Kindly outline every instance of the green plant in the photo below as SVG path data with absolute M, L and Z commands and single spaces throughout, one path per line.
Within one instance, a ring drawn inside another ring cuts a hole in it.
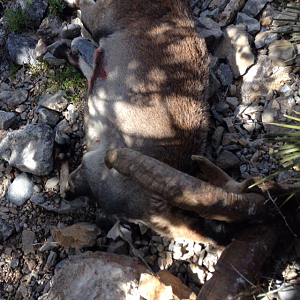
M 60 0 L 47 0 L 47 1 L 49 4 L 49 9 L 50 13 L 55 15 L 59 17 L 61 17 L 63 15 L 63 11 L 65 7 L 64 3 Z
M 12 62 L 10 64 L 9 73 L 9 77 L 11 77 L 15 75 L 20 68 L 21 67 L 17 65 Z
M 5 12 L 5 18 L 7 23 L 8 29 L 12 32 L 16 33 L 21 32 L 26 28 L 28 27 L 28 18 L 27 14 L 23 8 L 20 7 L 14 10 L 12 8 L 8 8 Z

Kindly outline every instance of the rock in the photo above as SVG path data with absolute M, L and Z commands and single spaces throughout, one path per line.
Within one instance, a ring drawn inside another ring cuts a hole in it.
M 219 102 L 216 106 L 216 111 L 223 114 L 227 114 L 230 111 L 229 106 L 226 102 L 220 101 L 222 102 Z
M 46 268 L 49 269 L 50 269 L 55 266 L 56 261 L 57 257 L 57 253 L 53 251 L 50 251 L 50 252 L 47 258 L 46 264 Z
M 59 122 L 56 126 L 54 130 L 56 131 L 54 132 L 59 131 L 66 133 L 71 133 L 73 132 L 71 127 L 69 123 L 66 119 L 63 119 L 63 120 Z
M 72 248 L 79 249 L 85 247 L 91 247 L 96 244 L 97 236 L 101 233 L 101 229 L 94 224 L 84 223 L 85 222 L 80 222 L 67 227 L 60 229 L 55 229 L 52 234 L 54 238 L 58 244 L 65 248 Z
M 51 54 L 52 53 L 46 52 L 44 56 L 43 57 L 43 61 L 44 61 L 52 65 L 61 65 L 65 64 L 65 60 L 56 58 L 56 57 Z
M 244 13 L 239 12 L 237 15 L 236 25 L 241 24 L 246 26 L 246 31 L 250 33 L 251 34 L 255 34 L 260 31 L 260 25 L 259 21 L 254 18 L 251 17 Z
M 122 240 L 117 240 L 119 241 L 112 241 L 109 245 L 108 249 L 107 250 L 108 253 L 122 254 L 127 255 L 129 254 L 129 244 Z
M 210 83 L 208 88 L 209 90 L 208 94 L 209 92 L 210 97 L 212 97 L 221 86 L 221 85 L 214 72 L 210 67 Z
M 35 49 L 36 59 L 40 61 L 41 61 L 43 60 L 43 56 L 46 54 L 47 50 L 47 46 L 43 40 L 41 39 L 39 39 Z
M 6 31 L 4 29 L 0 29 L 0 47 L 3 47 L 5 45 L 6 41 Z
M 254 43 L 255 43 L 255 47 L 258 49 L 260 49 L 268 45 L 279 38 L 279 34 L 277 32 L 267 31 L 263 31 L 265 32 L 261 32 L 256 35 Z
M 238 158 L 232 153 L 226 150 L 225 149 L 217 159 L 216 161 L 216 165 L 222 169 L 226 170 L 236 167 L 240 162 Z
M 243 77 L 243 82 L 241 88 L 242 103 L 251 103 L 255 102 L 258 98 L 265 98 L 269 90 L 279 90 L 281 86 L 282 86 L 291 79 L 289 67 L 279 67 L 273 66 L 272 62 L 267 55 L 259 55 L 257 59 L 257 63 L 249 69 L 247 73 Z
M 7 40 L 7 47 L 11 58 L 16 64 L 20 65 L 29 64 L 34 66 L 38 63 L 37 62 L 35 54 L 35 50 L 38 40 L 38 39 L 35 35 L 31 34 L 20 34 L 10 33 Z
M 25 10 L 26 15 L 27 15 L 30 22 L 34 27 L 34 28 L 38 28 L 39 27 L 44 16 L 47 8 L 49 4 L 48 3 L 47 1 L 41 0 L 37 0 L 28 2 L 26 2 L 25 6 L 21 5 Z M 19 2 L 23 2 L 24 3 L 23 1 L 19 1 Z
M 63 199 L 60 201 L 59 205 L 57 205 L 53 203 L 48 203 L 44 197 L 38 194 L 34 194 L 31 198 L 30 200 L 37 205 L 42 207 L 48 211 L 51 211 L 60 214 L 65 214 L 75 210 L 81 207 L 86 207 L 87 205 L 87 200 L 80 198 L 76 198 L 75 200 L 71 201 L 67 201 Z
M 231 71 L 229 66 L 225 64 L 221 63 L 219 67 L 216 73 L 216 74 L 222 85 L 222 86 L 226 86 L 230 85 L 233 81 L 233 75 Z
M 78 37 L 73 40 L 71 44 L 71 49 L 73 50 L 77 50 L 81 55 L 85 62 L 92 68 L 93 68 L 93 62 L 94 60 L 93 56 L 96 49 L 96 48 L 92 43 L 91 41 L 81 37 Z
M 205 269 L 195 264 L 191 263 L 188 266 L 188 276 L 189 280 L 197 285 L 203 285 L 205 282 L 206 274 Z
M 235 110 L 236 108 L 239 104 L 238 98 L 234 97 L 226 97 L 226 101 L 232 110 Z
M 59 179 L 58 177 L 54 177 L 49 179 L 48 179 L 45 185 L 45 188 L 48 189 L 52 189 L 59 184 Z
M 264 7 L 267 4 L 268 0 L 248 0 L 242 11 L 244 13 L 250 16 L 255 17 L 257 16 Z
M 223 33 L 219 24 L 210 18 L 202 16 L 203 17 L 198 18 L 196 22 L 196 24 L 198 28 L 198 32 L 199 32 L 201 36 L 205 38 L 207 44 L 208 44 L 217 40 L 221 37 L 222 37 Z
M 208 2 L 211 2 L 209 3 L 208 8 L 212 10 L 218 8 L 221 10 L 225 10 L 223 9 L 225 8 L 229 1 L 230 0 L 213 0 Z M 203 10 L 203 7 L 202 8 Z
M 247 34 L 240 26 L 230 25 L 224 30 L 224 34 L 223 38 L 214 51 L 214 55 L 220 58 L 226 58 L 226 59 L 235 78 L 245 74 L 249 67 L 254 64 L 255 58 L 253 54 L 250 46 L 249 39 Z
M 7 199 L 11 202 L 18 206 L 20 206 L 24 204 L 31 196 L 33 192 L 33 184 L 31 179 L 26 173 L 22 173 L 17 177 L 16 177 L 12 184 L 9 187 L 7 193 Z
M 42 107 L 59 112 L 61 112 L 65 110 L 68 105 L 68 101 L 64 97 L 66 94 L 66 92 L 61 90 L 53 94 L 46 94 L 41 96 L 39 101 L 38 104 L 39 107 L 38 107 L 37 111 L 39 108 L 40 107 Z
M 293 61 L 294 55 L 294 47 L 292 43 L 286 40 L 277 40 L 272 42 L 269 46 L 269 57 L 272 61 L 274 65 L 278 65 L 282 66 L 289 65 L 293 64 L 294 60 Z
M 230 0 L 230 1 L 227 5 L 224 10 L 221 14 L 220 17 L 220 21 L 219 23 L 221 27 L 223 27 L 233 22 L 238 12 L 244 7 L 246 0 Z
M 53 157 L 54 137 L 54 133 L 50 127 L 46 125 L 36 124 L 31 124 L 22 129 L 7 133 L 0 143 L 0 154 L 4 160 L 5 160 L 12 166 L 14 166 L 22 171 L 38 175 L 46 175 L 52 171 L 53 167 Z
M 72 104 L 69 104 L 67 108 L 67 111 L 63 112 L 63 115 L 67 120 L 70 124 L 74 124 L 78 118 L 79 115 L 78 112 L 77 108 Z
M 67 24 L 62 30 L 62 37 L 65 39 L 71 39 L 71 40 L 79 36 L 80 36 L 81 30 L 81 26 L 77 24 Z
M 58 36 L 60 32 L 62 24 L 62 22 L 57 16 L 51 15 L 50 16 L 45 18 L 42 22 L 37 32 L 37 33 L 46 44 L 49 45 L 53 43 Z
M 158 278 L 154 276 L 149 274 L 143 273 L 140 278 L 139 287 L 138 289 L 141 296 L 146 299 L 149 300 L 169 300 L 173 299 L 172 287 L 170 286 L 166 286 L 165 284 L 161 283 L 159 279 Z
M 139 278 L 142 273 L 148 273 L 147 268 L 136 259 L 131 257 L 101 252 L 86 252 L 83 254 L 71 257 L 63 264 L 61 268 L 54 276 L 51 281 L 51 287 L 48 293 L 44 295 L 47 300 L 71 299 L 74 300 L 93 300 L 97 299 L 116 300 L 140 300 L 140 293 L 138 292 Z
M 215 131 L 213 135 L 212 136 L 211 143 L 214 149 L 216 150 L 219 146 L 221 142 L 224 131 L 224 128 L 222 126 L 218 126 Z
M 19 105 L 26 101 L 28 96 L 28 92 L 24 90 L 20 89 L 12 91 L 9 91 L 5 90 L 0 92 L 0 107 L 3 109 L 13 109 L 17 107 Z
M 16 119 L 16 115 L 12 112 L 8 112 L 0 110 L 0 129 L 3 130 L 7 130 L 15 120 Z
M 9 224 L 7 224 L 0 216 L 0 241 L 3 243 L 5 241 L 13 234 L 15 230 L 13 226 Z
M 235 131 L 235 128 L 232 121 L 230 117 L 225 117 L 227 118 L 223 118 L 224 123 L 225 122 L 229 132 L 232 133 L 236 132 Z
M 296 284 L 286 283 L 284 283 L 278 288 L 278 292 L 279 300 L 295 300 L 300 298 L 300 286 Z
M 51 127 L 52 128 L 56 127 L 55 126 L 58 122 L 60 118 L 60 114 L 55 111 L 50 110 L 46 108 L 41 108 L 38 110 L 39 118 L 39 123 L 42 123 L 47 125 Z
M 35 241 L 36 237 L 34 232 L 26 230 L 23 230 L 22 235 L 22 249 L 25 255 L 29 254 L 30 253 L 35 253 L 33 245 Z

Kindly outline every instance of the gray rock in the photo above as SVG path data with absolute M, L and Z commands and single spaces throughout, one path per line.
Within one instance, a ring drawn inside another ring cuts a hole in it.
M 39 118 L 39 123 L 42 123 L 48 125 L 53 128 L 54 128 L 56 124 L 57 124 L 60 119 L 60 115 L 58 112 L 45 108 L 41 108 L 38 110 Z
M 224 128 L 222 126 L 218 126 L 214 132 L 211 139 L 211 143 L 213 147 L 215 150 L 220 146 L 224 131 Z
M 77 24 L 67 24 L 62 30 L 62 37 L 66 39 L 73 39 L 79 36 L 80 36 L 81 30 L 81 26 Z
M 218 8 L 221 10 L 224 10 L 229 1 L 230 0 L 212 0 L 211 2 L 210 0 L 210 4 L 209 2 L 208 8 L 212 10 Z M 202 8 L 203 10 L 203 7 Z
M 81 207 L 86 207 L 88 202 L 88 200 L 84 198 L 77 198 L 72 201 L 67 201 L 63 199 L 61 200 L 59 204 L 51 203 L 48 202 L 43 196 L 38 194 L 34 194 L 31 198 L 30 200 L 37 205 L 44 208 L 45 210 L 54 212 L 60 214 L 65 214 L 73 211 Z
M 222 85 L 223 86 L 229 86 L 233 81 L 233 75 L 231 71 L 229 66 L 226 64 L 221 63 L 219 67 L 216 73 L 216 74 Z
M 58 177 L 54 177 L 49 179 L 48 179 L 45 185 L 45 188 L 48 189 L 52 189 L 59 184 L 59 179 Z
M 22 173 L 17 177 L 16 177 L 12 184 L 9 187 L 7 193 L 7 199 L 11 202 L 18 206 L 20 206 L 24 204 L 31 196 L 33 192 L 33 184 L 31 179 L 26 173 Z
M 67 108 L 67 111 L 63 112 L 63 115 L 67 120 L 70 124 L 74 124 L 78 118 L 79 115 L 78 112 L 77 108 L 72 104 L 69 104 Z
M 280 37 L 278 33 L 277 32 L 267 31 L 263 31 L 265 32 L 261 32 L 256 35 L 254 43 L 255 43 L 255 47 L 258 49 L 260 49 L 268 45 L 279 38 Z
M 62 22 L 57 16 L 49 15 L 51 16 L 44 18 L 37 32 L 38 34 L 47 45 L 49 45 L 53 43 L 58 36 L 60 32 L 62 24 Z
M 226 102 L 220 101 L 222 102 L 219 102 L 216 106 L 216 110 L 221 113 L 223 114 L 227 114 L 230 111 L 229 106 Z
M 239 12 L 237 15 L 236 25 L 237 24 L 242 24 L 246 26 L 246 30 L 251 34 L 256 34 L 260 29 L 260 25 L 259 21 L 254 18 L 251 17 L 244 13 Z
M 264 7 L 267 4 L 268 0 L 248 0 L 242 11 L 244 13 L 250 16 L 256 17 Z
M 225 149 L 217 159 L 216 161 L 216 165 L 222 169 L 226 170 L 236 167 L 240 162 L 240 160 L 232 153 L 226 150 Z
M 48 52 L 47 51 L 43 57 L 43 60 L 48 63 L 52 65 L 63 65 L 65 62 L 65 60 L 57 58 L 50 53 Z
M 69 123 L 66 119 L 63 119 L 63 120 L 59 122 L 56 126 L 54 130 L 56 131 L 54 132 L 60 131 L 66 133 L 72 133 L 73 131 Z
M 11 33 L 8 37 L 7 42 L 7 47 L 11 58 L 16 64 L 21 65 L 27 64 L 34 65 L 34 67 L 37 63 L 35 52 L 36 44 L 37 46 L 38 39 L 35 35 L 31 34 L 22 34 L 24 35 Z
M 71 49 L 73 50 L 77 50 L 81 55 L 85 62 L 92 68 L 93 68 L 93 62 L 94 60 L 93 56 L 96 49 L 96 48 L 92 43 L 91 41 L 81 37 L 78 37 L 73 40 L 71 44 Z
M 5 30 L 4 29 L 0 29 L 0 47 L 4 46 L 6 42 L 6 34 L 7 34 Z
M 269 46 L 269 58 L 272 60 L 273 64 L 283 66 L 288 65 L 292 65 L 294 61 L 293 59 L 295 54 L 294 47 L 292 43 L 286 40 L 277 40 L 272 42 Z
M 60 270 L 55 275 L 52 280 L 52 285 L 45 299 L 50 300 L 58 300 L 58 294 L 61 299 L 69 298 L 75 300 L 107 299 L 108 300 L 136 300 L 140 299 L 140 293 L 138 292 L 139 280 L 141 273 L 148 273 L 147 268 L 136 259 L 128 256 L 112 254 L 100 252 L 86 252 L 86 253 L 69 258 L 62 266 Z
M 9 238 L 14 232 L 15 229 L 14 228 L 12 225 L 8 224 L 0 217 L 0 241 L 3 242 Z
M 24 90 L 20 89 L 12 91 L 6 90 L 4 90 L 0 92 L 0 107 L 3 109 L 13 109 L 24 102 L 25 102 L 28 96 L 28 92 Z
M 47 46 L 43 40 L 41 39 L 39 39 L 35 49 L 36 59 L 40 61 L 42 61 L 45 54 L 46 54 L 47 50 Z
M 208 88 L 209 90 L 208 94 L 209 92 L 210 97 L 212 97 L 221 86 L 221 85 L 214 72 L 211 68 L 210 71 L 210 83 Z
M 7 112 L 0 110 L 0 129 L 5 130 L 7 130 L 15 120 L 16 119 L 16 115 L 12 112 Z
M 42 95 L 38 103 L 38 110 L 40 106 L 41 107 L 47 108 L 54 111 L 61 112 L 66 109 L 66 108 L 68 105 L 68 101 L 64 97 L 66 94 L 66 92 L 61 90 L 54 94 L 50 94 Z
M 226 97 L 226 101 L 232 110 L 235 110 L 236 108 L 239 104 L 238 98 L 236 97 Z
M 53 167 L 54 132 L 49 126 L 38 124 L 31 124 L 24 129 L 8 132 L 0 143 L 0 154 L 4 160 L 5 160 L 12 166 L 14 166 L 23 171 L 38 175 L 46 175 L 52 171 Z
M 30 253 L 35 253 L 33 245 L 35 241 L 36 237 L 34 232 L 26 230 L 23 230 L 22 235 L 22 248 L 25 255 L 29 254 Z
M 233 22 L 238 12 L 244 7 L 246 0 L 230 0 L 230 1 L 227 5 L 224 10 L 221 14 L 220 17 L 220 21 L 219 23 L 221 27 L 223 27 Z
M 46 268 L 49 269 L 50 269 L 55 266 L 57 257 L 58 256 L 56 252 L 52 251 L 51 250 L 47 258 L 46 264 Z
M 27 15 L 31 24 L 33 24 L 34 28 L 38 28 L 39 27 L 44 16 L 46 12 L 46 10 L 48 6 L 49 5 L 47 1 L 41 0 L 36 0 L 34 1 L 27 1 L 25 7 L 25 12 Z M 20 1 L 23 2 L 22 0 Z
M 211 19 L 212 18 L 203 17 L 198 18 L 196 22 L 197 26 L 199 26 L 198 31 L 202 37 L 204 37 L 207 43 L 209 43 L 213 42 L 221 37 L 222 37 L 223 33 L 219 24 Z
M 247 73 L 243 77 L 243 82 L 241 86 L 241 94 L 243 103 L 251 103 L 256 101 L 258 96 L 259 98 L 266 97 L 267 93 L 271 90 L 279 90 L 282 85 L 292 79 L 291 78 L 290 71 L 288 67 L 278 67 L 274 66 L 272 62 L 267 55 L 259 55 L 257 59 L 257 63 L 249 69 Z

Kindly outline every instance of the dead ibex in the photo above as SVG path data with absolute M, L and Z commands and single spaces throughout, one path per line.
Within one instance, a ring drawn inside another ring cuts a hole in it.
M 185 238 L 197 241 L 227 243 L 232 235 L 230 222 L 252 219 L 266 212 L 263 195 L 245 192 L 248 183 L 240 185 L 234 182 L 223 172 L 197 156 L 203 154 L 205 148 L 208 128 L 208 119 L 207 88 L 209 84 L 209 58 L 204 39 L 200 38 L 195 28 L 194 19 L 185 0 L 110 0 L 102 1 L 83 0 L 75 2 L 80 6 L 82 22 L 99 46 L 95 53 L 93 71 L 76 55 L 63 46 L 54 54 L 66 57 L 74 65 L 82 69 L 84 74 L 90 78 L 84 120 L 88 153 L 84 155 L 82 163 L 69 177 L 67 189 L 67 197 L 89 195 L 96 199 L 104 212 L 135 222 L 142 222 L 164 236 Z M 206 169 L 206 183 L 195 177 L 199 172 L 199 160 Z

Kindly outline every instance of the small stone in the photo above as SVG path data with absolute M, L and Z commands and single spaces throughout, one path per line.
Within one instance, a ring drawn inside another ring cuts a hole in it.
M 42 95 L 40 98 L 38 105 L 45 108 L 59 112 L 61 112 L 66 109 L 68 105 L 68 101 L 64 97 L 66 94 L 66 92 L 61 90 L 53 94 Z
M 213 135 L 212 136 L 211 143 L 213 147 L 215 150 L 219 147 L 223 136 L 224 130 L 225 129 L 221 126 L 218 126 L 215 131 Z
M 269 90 L 267 94 L 266 99 L 268 101 L 272 100 L 274 95 L 274 91 L 273 90 Z
M 226 97 L 226 101 L 232 110 L 235 110 L 236 108 L 239 104 L 238 98 L 234 97 Z
M 217 166 L 221 168 L 221 169 L 228 170 L 228 169 L 236 167 L 240 162 L 238 158 L 232 153 L 226 150 L 225 149 L 217 159 L 216 162 Z
M 257 34 L 255 38 L 255 47 L 258 49 L 260 49 L 270 44 L 274 41 L 275 41 L 279 38 L 279 34 L 275 32 L 269 31 L 265 31 Z
M 11 202 L 18 206 L 20 206 L 24 204 L 31 196 L 33 192 L 33 184 L 31 179 L 26 173 L 22 173 L 17 177 L 16 177 L 12 184 L 9 187 L 7 193 L 7 199 Z
M 122 240 L 118 240 L 120 241 L 112 241 L 109 245 L 109 246 L 107 250 L 108 253 L 122 254 L 126 255 L 129 254 L 129 247 L 128 243 Z
M 30 253 L 35 253 L 33 245 L 36 238 L 34 232 L 26 230 L 23 230 L 22 235 L 22 248 L 25 255 L 29 254 Z
M 224 114 L 228 113 L 229 111 L 229 105 L 225 102 L 222 101 L 220 102 L 216 105 L 216 110 L 221 113 Z
M 50 110 L 46 108 L 41 108 L 38 110 L 39 116 L 39 122 L 51 126 L 49 127 L 54 128 L 55 126 L 58 122 L 60 118 L 60 114 L 55 111 Z
M 237 15 L 236 25 L 237 24 L 242 24 L 246 26 L 246 30 L 251 34 L 256 34 L 260 29 L 260 25 L 259 21 L 254 18 L 251 17 L 244 13 L 239 12 Z
M 8 112 L 0 110 L 0 129 L 5 130 L 7 130 L 15 120 L 16 119 L 16 115 L 12 112 Z
M 10 268 L 14 269 L 19 266 L 19 259 L 12 259 L 10 264 Z
M 275 65 L 286 66 L 284 65 L 289 65 L 293 64 L 294 52 L 294 47 L 292 43 L 286 40 L 274 40 L 269 46 L 269 57 Z
M 15 229 L 14 228 L 12 225 L 8 224 L 0 217 L 0 241 L 3 242 L 9 238 L 14 232 Z
M 222 64 L 224 63 L 220 64 L 219 68 L 216 73 L 216 74 L 222 85 L 223 86 L 229 86 L 233 81 L 233 75 L 231 71 L 229 66 L 226 64 Z
M 229 2 L 220 16 L 220 21 L 219 23 L 221 27 L 223 27 L 233 22 L 238 12 L 244 7 L 246 0 L 230 0 Z
M 0 92 L 0 107 L 4 109 L 13 109 L 17 107 L 19 105 L 26 101 L 28 96 L 28 92 L 24 90 L 20 89 L 12 91 L 7 91 L 5 90 Z
M 221 37 L 222 37 L 223 33 L 218 23 L 214 21 L 210 18 L 202 16 L 203 17 L 198 18 L 196 22 L 196 24 L 198 27 L 197 29 L 201 36 L 205 38 L 205 39 L 208 44 L 217 40 Z
M 192 263 L 188 265 L 188 277 L 190 281 L 198 285 L 201 285 L 205 283 L 206 274 L 205 270 L 201 267 L 196 265 Z
M 65 60 L 57 58 L 49 52 L 47 52 L 43 55 L 42 59 L 44 59 L 42 60 L 50 64 L 51 65 L 59 66 L 65 64 Z
M 59 179 L 58 177 L 54 177 L 49 179 L 48 179 L 45 185 L 45 188 L 49 190 L 54 189 L 56 185 L 57 186 L 59 183 Z
M 50 269 L 55 266 L 56 261 L 57 257 L 57 253 L 53 251 L 50 251 L 50 252 L 47 258 L 46 264 L 46 268 L 49 269 Z
M 235 129 L 231 119 L 228 117 L 227 118 L 223 118 L 223 119 L 225 122 L 227 126 L 229 132 L 231 133 L 235 133 Z
M 267 4 L 268 0 L 248 0 L 242 11 L 244 13 L 250 16 L 256 17 L 264 7 Z
M 79 36 L 80 36 L 81 30 L 81 26 L 77 24 L 67 24 L 62 30 L 62 37 L 65 39 L 71 39 L 71 40 Z

